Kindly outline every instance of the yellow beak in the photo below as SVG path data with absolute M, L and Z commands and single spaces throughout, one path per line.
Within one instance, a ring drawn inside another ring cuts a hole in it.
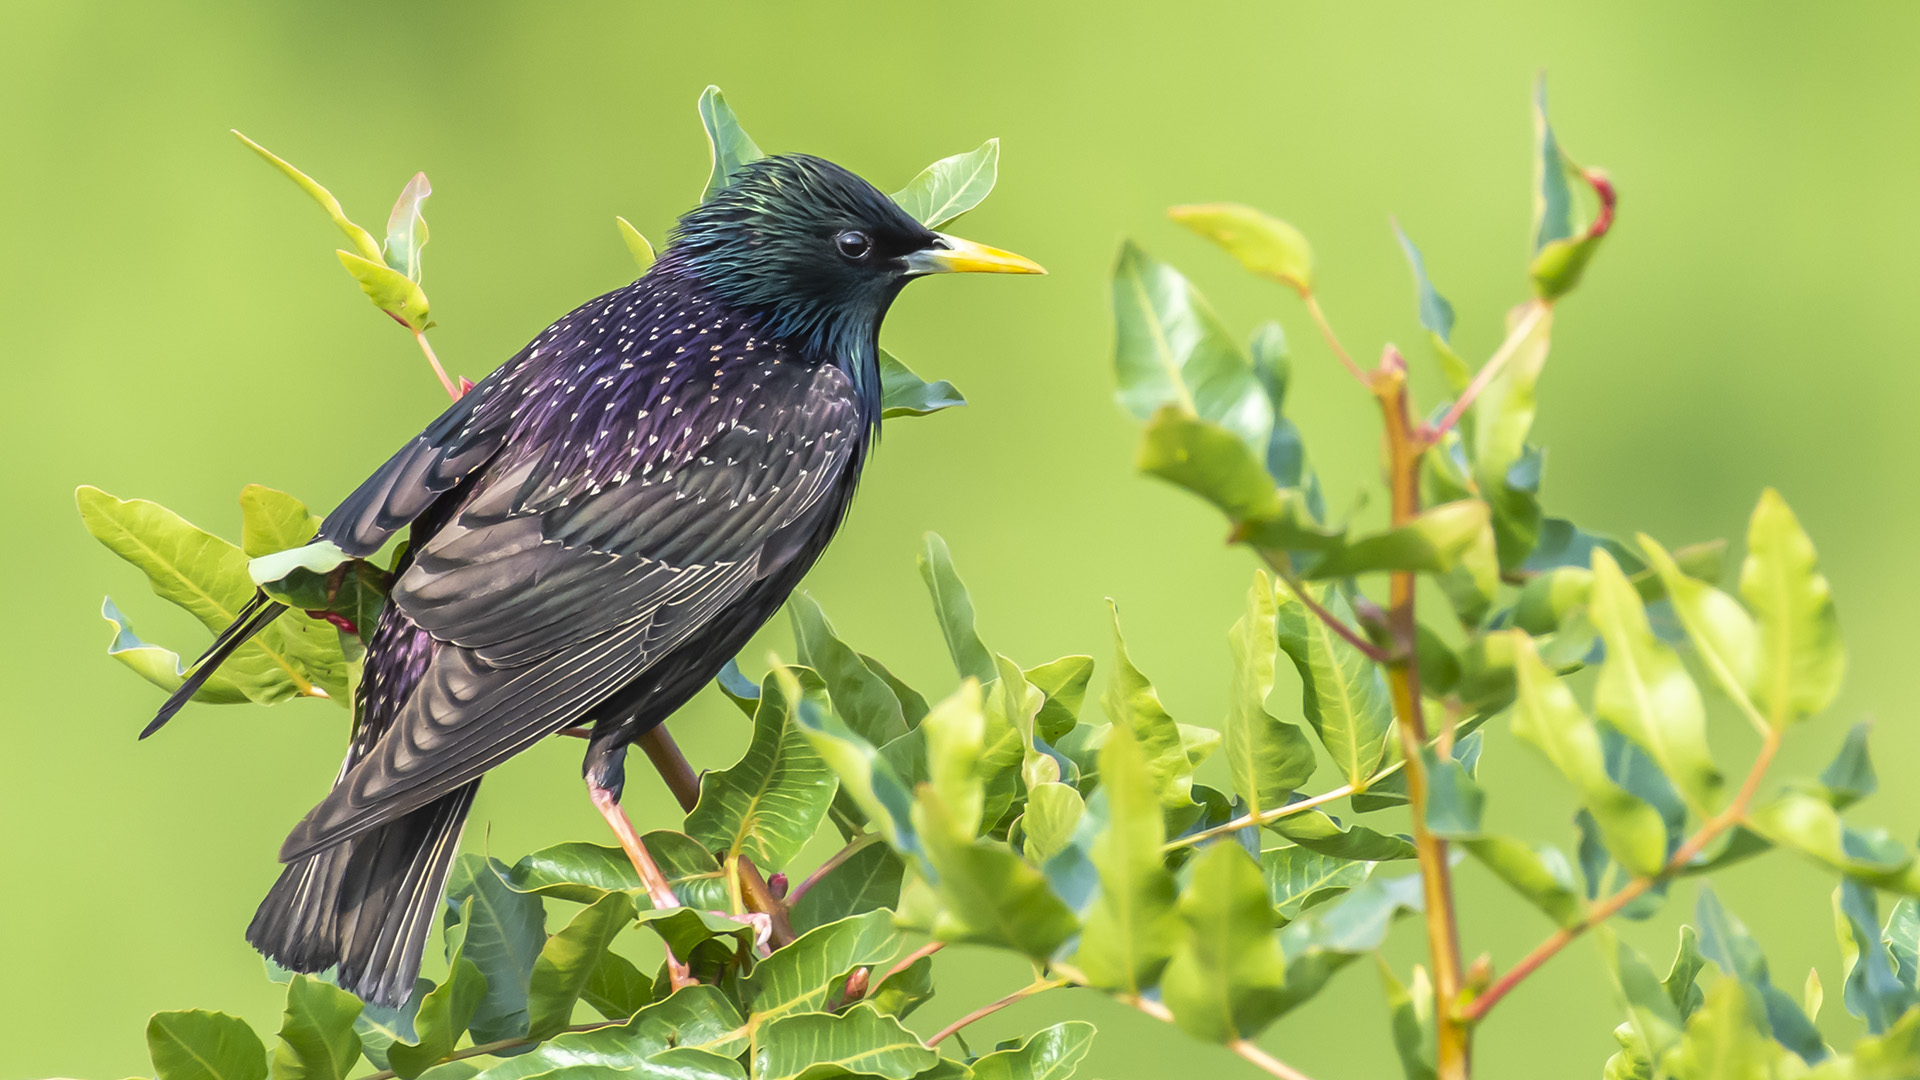
M 945 234 L 937 234 L 937 246 L 910 254 L 905 257 L 909 272 L 917 274 L 978 272 L 986 273 L 1045 274 L 1045 270 L 1035 262 L 1013 253 Z

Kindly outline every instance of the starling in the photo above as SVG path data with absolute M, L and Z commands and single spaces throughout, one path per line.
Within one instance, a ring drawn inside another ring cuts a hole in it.
M 279 853 L 285 868 L 248 927 L 247 940 L 284 967 L 309 973 L 337 965 L 338 984 L 368 1001 L 396 1005 L 410 994 L 465 817 L 485 771 L 563 728 L 591 727 L 584 771 L 592 796 L 639 864 L 645 855 L 619 807 L 625 749 L 694 695 L 782 604 L 843 522 L 881 419 L 878 326 L 905 282 L 936 272 L 1043 273 L 1023 257 L 930 231 L 853 173 L 813 156 L 772 156 L 744 166 L 724 189 L 680 219 L 670 244 L 643 277 L 562 317 L 410 440 L 327 517 L 317 535 L 353 556 L 370 556 L 401 528 L 411 529 L 390 597 L 369 641 L 351 745 L 330 793 L 292 830 Z M 165 722 L 229 653 L 285 610 L 262 594 L 239 615 L 148 729 Z

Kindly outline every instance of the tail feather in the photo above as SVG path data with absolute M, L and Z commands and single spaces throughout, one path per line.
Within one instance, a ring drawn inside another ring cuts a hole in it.
M 285 605 L 270 600 L 264 592 L 256 592 L 255 596 L 243 607 L 236 617 L 195 664 L 180 687 L 173 692 L 162 705 L 153 720 L 140 732 L 139 739 L 145 739 L 166 724 L 193 696 L 230 655 L 287 610 Z
M 291 971 L 316 972 L 338 964 L 338 984 L 368 1002 L 395 1007 L 404 1002 L 413 988 L 459 837 L 478 785 L 477 780 L 405 816 L 288 865 L 260 907 L 248 929 L 246 939 L 260 951 Z

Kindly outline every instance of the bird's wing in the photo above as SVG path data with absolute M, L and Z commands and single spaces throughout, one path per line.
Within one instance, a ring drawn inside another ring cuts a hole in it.
M 501 383 L 515 371 L 517 363 L 510 361 L 471 389 L 385 462 L 324 519 L 317 538 L 331 541 L 351 555 L 366 556 L 378 550 L 392 534 L 410 523 L 436 501 L 493 459 L 506 443 L 511 419 L 500 398 Z
M 576 498 L 549 499 L 536 470 L 508 468 L 483 483 L 460 513 L 420 547 L 394 590 L 393 603 L 444 644 L 378 748 L 350 771 L 288 838 L 281 858 L 298 858 L 409 811 L 455 788 L 575 719 L 719 615 L 751 585 L 786 563 L 842 501 L 824 497 L 846 480 L 863 424 L 855 392 L 843 373 L 828 366 L 805 394 L 718 434 L 695 452 Z

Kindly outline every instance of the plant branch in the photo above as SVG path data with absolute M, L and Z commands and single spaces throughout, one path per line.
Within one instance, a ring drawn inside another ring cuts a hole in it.
M 1389 655 L 1315 600 L 1297 577 L 1293 573 L 1283 554 L 1260 548 L 1261 557 L 1308 609 L 1339 636 L 1375 663 L 1385 663 Z
M 543 1040 L 522 1037 L 514 1037 L 476 1045 L 454 1052 L 435 1063 L 433 1067 L 455 1061 L 492 1054 L 502 1050 L 535 1044 Z M 602 1021 L 576 1025 L 565 1028 L 563 1033 L 574 1033 L 590 1031 L 622 1024 L 627 1021 Z M 396 1080 L 398 1074 L 391 1070 L 385 1070 L 357 1078 L 355 1080 Z
M 1170 851 L 1192 845 L 1251 826 L 1264 826 L 1269 823 L 1351 795 L 1356 791 L 1353 785 L 1346 784 L 1315 796 L 1268 810 L 1242 816 L 1224 824 L 1180 837 L 1164 843 L 1162 851 Z
M 933 941 L 915 950 L 891 967 L 881 979 L 877 981 L 875 985 L 883 983 L 888 979 L 906 970 L 921 959 L 932 955 L 944 948 L 947 943 L 943 941 Z
M 1762 745 L 1736 797 L 1723 811 L 1709 819 L 1675 851 L 1659 874 L 1637 878 L 1592 906 L 1577 925 L 1561 928 L 1535 948 L 1491 986 L 1460 1010 L 1460 1020 L 1469 1023 L 1477 1022 L 1522 981 L 1586 931 L 1606 921 L 1659 882 L 1685 869 L 1713 839 L 1743 820 L 1780 743 L 1779 731 L 1769 728 L 1763 735 Z
M 1031 984 L 971 1012 L 952 1023 L 929 1039 L 925 1045 L 934 1046 L 965 1027 L 983 1018 L 1033 995 L 1069 984 L 1065 978 L 1040 978 Z
M 846 862 L 851 856 L 881 839 L 877 833 L 868 833 L 857 837 L 848 843 L 802 881 L 791 891 L 785 901 L 790 905 L 794 904 L 824 876 Z
M 415 330 L 414 336 L 434 372 L 450 399 L 457 401 L 461 398 L 462 392 L 458 385 L 448 376 L 423 332 Z
M 1370 386 L 1369 376 L 1358 366 L 1338 339 L 1313 292 L 1303 290 L 1302 297 L 1304 305 L 1331 349 L 1352 377 L 1364 387 Z
M 1436 1063 L 1438 1080 L 1467 1080 L 1470 1057 L 1470 1029 L 1454 1015 L 1462 983 L 1457 925 L 1446 842 L 1432 834 L 1426 825 L 1427 775 L 1420 756 L 1427 738 L 1422 708 L 1417 656 L 1416 575 L 1410 570 L 1390 574 L 1390 599 L 1387 619 L 1396 649 L 1387 669 L 1404 761 L 1411 828 L 1421 875 L 1436 1005 Z M 1405 361 L 1391 345 L 1387 347 L 1369 383 L 1382 411 L 1391 502 L 1391 523 L 1396 529 L 1410 524 L 1420 512 L 1419 471 L 1430 438 L 1415 428 L 1408 393 Z
M 1549 302 L 1537 299 L 1529 302 L 1529 310 L 1513 328 L 1491 358 L 1481 368 L 1431 433 L 1430 438 L 1436 439 L 1451 430 L 1518 350 L 1519 346 L 1533 331 L 1550 309 Z
M 1312 1080 L 1307 1075 L 1276 1059 L 1248 1040 L 1236 1039 L 1225 1044 L 1229 1050 L 1266 1072 L 1283 1080 Z M 1169 1010 L 1161 1003 L 1134 996 L 1121 999 L 1140 1011 L 1164 1022 L 1173 1023 L 1174 1019 Z

